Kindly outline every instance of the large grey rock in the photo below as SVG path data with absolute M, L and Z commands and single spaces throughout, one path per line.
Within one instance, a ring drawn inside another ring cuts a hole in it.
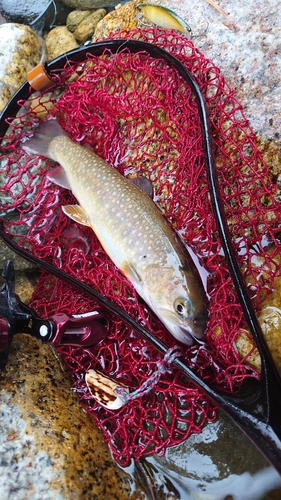
M 221 0 L 217 3 L 228 14 L 235 25 L 236 29 L 230 24 L 228 20 L 205 0 L 194 0 L 190 9 L 190 2 L 186 0 L 179 2 L 175 0 L 159 0 L 158 3 L 176 11 L 192 28 L 192 41 L 199 49 L 219 67 L 241 102 L 255 132 L 265 138 L 272 139 L 280 139 L 281 117 L 281 89 L 280 76 L 281 68 L 280 45 L 280 18 L 281 0 L 264 0 L 261 4 L 253 0 Z

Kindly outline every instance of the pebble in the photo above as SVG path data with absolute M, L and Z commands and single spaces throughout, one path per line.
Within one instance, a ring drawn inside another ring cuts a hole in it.
M 80 43 L 84 43 L 91 34 L 92 36 L 98 23 L 103 19 L 106 14 L 106 10 L 104 9 L 98 9 L 90 14 L 79 23 L 74 32 L 74 36 L 76 40 Z
M 73 33 L 77 27 L 85 18 L 91 14 L 91 10 L 80 11 L 82 10 L 75 10 L 71 12 L 70 12 L 66 20 L 66 26 L 69 31 Z
M 22 84 L 26 81 L 26 73 L 39 63 L 44 53 L 44 44 L 42 39 L 28 26 L 16 23 L 8 23 L 0 25 L 0 112 L 8 101 Z
M 136 6 L 141 0 L 133 0 L 135 1 L 126 2 L 123 6 L 119 5 L 113 10 L 106 15 L 98 24 L 92 39 L 93 43 L 99 39 L 103 39 L 108 37 L 111 32 L 115 32 L 120 31 L 124 29 L 133 29 L 139 25 L 139 20 L 137 16 L 138 12 Z

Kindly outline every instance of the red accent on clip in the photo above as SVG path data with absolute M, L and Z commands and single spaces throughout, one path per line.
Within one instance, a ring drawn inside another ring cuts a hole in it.
M 105 317 L 100 313 L 94 311 L 92 315 L 87 314 L 79 316 L 80 317 L 69 316 L 63 313 L 54 314 L 50 319 L 55 322 L 57 328 L 56 333 L 53 339 L 50 343 L 54 346 L 58 347 L 64 345 L 83 347 L 94 345 L 98 343 L 108 335 L 108 332 L 105 323 Z

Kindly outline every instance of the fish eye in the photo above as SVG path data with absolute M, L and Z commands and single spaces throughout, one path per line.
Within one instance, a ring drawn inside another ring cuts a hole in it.
M 180 297 L 175 300 L 174 305 L 175 310 L 180 316 L 184 317 L 188 316 L 189 313 L 191 309 L 191 304 L 189 300 L 189 299 L 184 298 Z

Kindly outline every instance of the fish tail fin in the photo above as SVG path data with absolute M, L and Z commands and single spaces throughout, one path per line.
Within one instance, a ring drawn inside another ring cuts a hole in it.
M 36 131 L 33 137 L 25 141 L 22 145 L 22 149 L 29 154 L 35 154 L 44 156 L 49 158 L 55 160 L 50 151 L 49 148 L 51 141 L 55 138 L 62 135 L 66 135 L 59 124 L 54 118 L 50 120 L 41 124 Z

